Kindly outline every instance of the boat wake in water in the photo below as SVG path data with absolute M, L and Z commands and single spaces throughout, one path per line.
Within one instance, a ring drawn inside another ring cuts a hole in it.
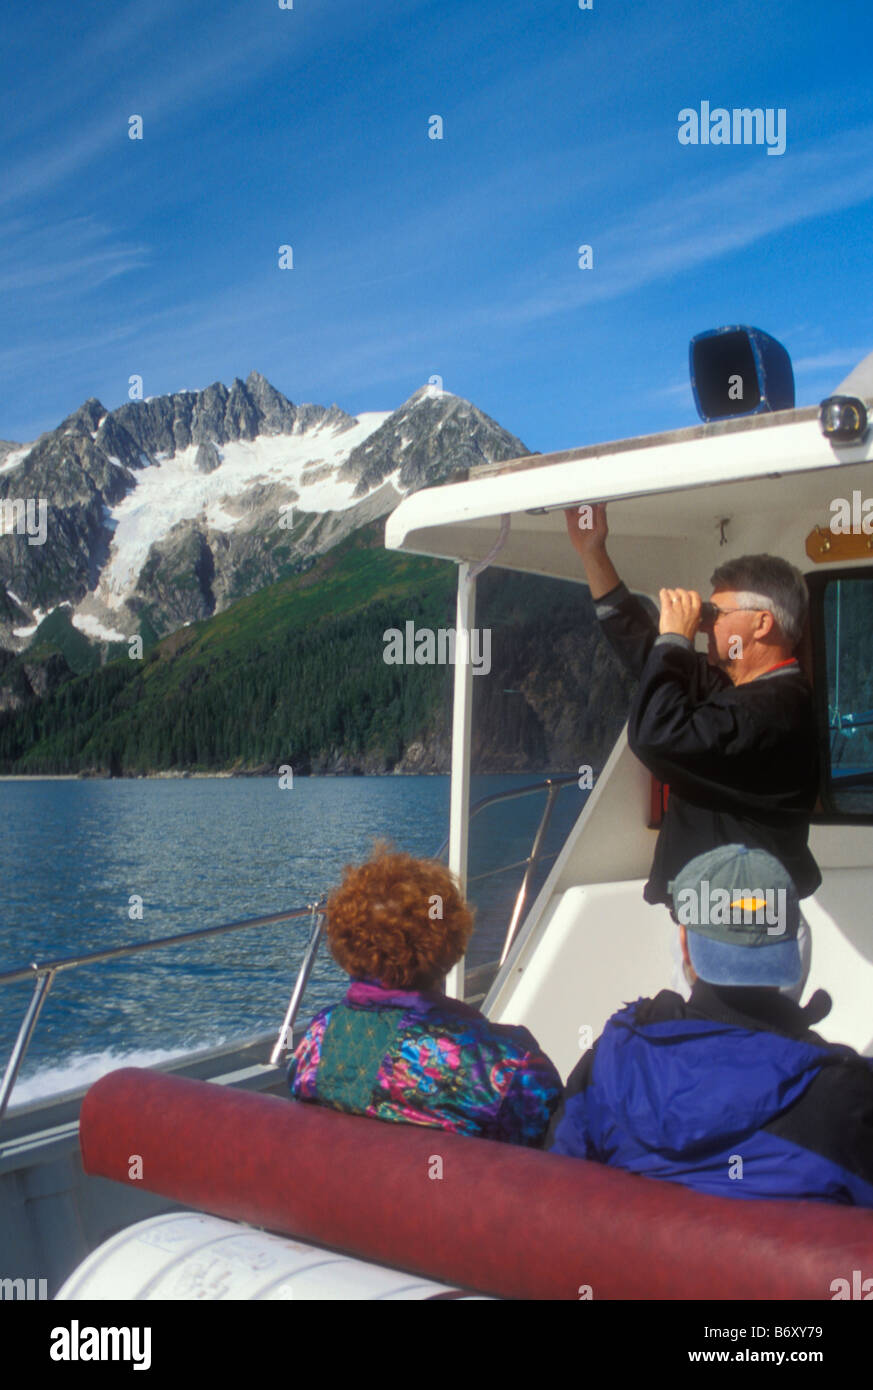
M 34 1074 L 18 1081 L 13 1092 L 10 1109 L 88 1086 L 104 1075 L 120 1067 L 159 1067 L 163 1064 L 187 1056 L 192 1049 L 177 1048 L 173 1049 L 134 1049 L 127 1053 L 109 1049 L 101 1052 L 73 1053 L 63 1064 L 42 1068 Z M 207 1045 L 213 1046 L 224 1045 L 225 1037 L 217 1037 Z

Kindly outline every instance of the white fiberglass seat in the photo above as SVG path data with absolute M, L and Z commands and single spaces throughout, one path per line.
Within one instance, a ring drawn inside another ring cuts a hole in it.
M 506 1011 L 491 1016 L 503 1023 L 522 1023 L 529 1028 L 564 1078 L 601 1031 L 608 1018 L 625 1003 L 676 985 L 676 965 L 670 944 L 677 931 L 665 907 L 648 905 L 642 897 L 645 879 L 617 883 L 576 886 L 556 897 L 546 910 L 547 919 L 535 953 L 518 978 Z

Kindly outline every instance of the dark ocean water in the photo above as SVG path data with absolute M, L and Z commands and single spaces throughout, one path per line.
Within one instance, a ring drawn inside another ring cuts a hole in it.
M 292 789 L 280 790 L 276 778 L 30 781 L 0 782 L 3 828 L 0 885 L 0 971 L 109 946 L 285 910 L 314 901 L 340 878 L 343 864 L 367 858 L 374 837 L 383 836 L 413 854 L 432 855 L 448 831 L 449 779 L 444 777 L 297 778 Z M 125 1061 L 146 1064 L 185 1051 L 275 1028 L 278 1032 L 309 931 L 308 918 L 270 928 L 234 933 L 193 946 L 165 949 L 60 974 L 47 1000 L 12 1099 L 14 1104 L 81 1083 Z M 526 855 L 546 800 L 542 793 L 488 808 L 471 825 L 470 878 Z M 469 896 L 479 909 L 469 965 L 497 958 L 522 870 L 471 884 Z M 27 982 L 0 988 L 0 1062 L 4 1067 L 33 987 Z M 341 991 L 345 979 L 323 946 L 300 1014 L 302 1022 Z M 558 849 L 587 795 L 573 784 L 559 796 L 546 848 Z M 474 777 L 472 799 L 541 780 L 537 775 Z M 129 917 L 132 895 L 142 898 L 142 921 Z

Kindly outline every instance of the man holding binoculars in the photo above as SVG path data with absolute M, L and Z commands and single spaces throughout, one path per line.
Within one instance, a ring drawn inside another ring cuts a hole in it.
M 639 682 L 628 718 L 628 741 L 637 758 L 671 790 L 644 896 L 648 902 L 672 904 L 670 886 L 683 866 L 698 855 L 728 843 L 766 850 L 784 865 L 802 898 L 814 892 L 822 878 L 807 845 L 810 815 L 818 795 L 817 732 L 812 693 L 793 654 L 803 632 L 809 599 L 801 572 L 777 556 L 745 556 L 719 566 L 712 577 L 713 592 L 709 604 L 695 591 L 661 588 L 659 624 L 622 583 L 608 555 L 606 506 L 566 508 L 568 535 L 582 562 L 600 626 L 618 656 Z M 699 629 L 707 635 L 708 655 L 694 651 L 694 639 Z

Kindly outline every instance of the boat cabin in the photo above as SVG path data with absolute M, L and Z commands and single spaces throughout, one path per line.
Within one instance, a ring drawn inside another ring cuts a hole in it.
M 809 845 L 822 871 L 823 884 L 802 906 L 814 943 L 806 998 L 821 987 L 833 997 L 833 1008 L 819 1027 L 822 1035 L 873 1056 L 873 920 L 867 906 L 873 894 L 873 517 L 863 503 L 873 504 L 873 438 L 838 447 L 822 434 L 817 407 L 707 424 L 671 433 L 488 465 L 473 470 L 467 482 L 415 494 L 402 502 L 387 522 L 386 546 L 458 562 L 458 630 L 487 622 L 487 615 L 475 616 L 475 575 L 485 563 L 584 583 L 582 566 L 566 535 L 564 506 L 607 502 L 610 556 L 627 587 L 656 601 L 660 586 L 694 588 L 708 598 L 711 572 L 727 558 L 764 552 L 780 556 L 804 572 L 810 591 L 810 630 L 799 656 L 816 694 L 822 776 L 819 807 L 813 818 Z M 565 1074 L 579 1057 L 579 1027 L 589 1025 L 595 1038 L 620 1002 L 655 993 L 670 983 L 672 924 L 665 910 L 642 899 L 658 831 L 651 776 L 633 756 L 622 734 L 526 918 L 482 1007 L 495 1021 L 525 1024 Z M 466 868 L 466 785 L 470 740 L 470 668 L 459 661 L 455 668 L 455 720 L 450 864 L 463 878 Z M 848 534 L 830 525 L 844 515 L 838 499 L 854 499 L 859 526 Z

